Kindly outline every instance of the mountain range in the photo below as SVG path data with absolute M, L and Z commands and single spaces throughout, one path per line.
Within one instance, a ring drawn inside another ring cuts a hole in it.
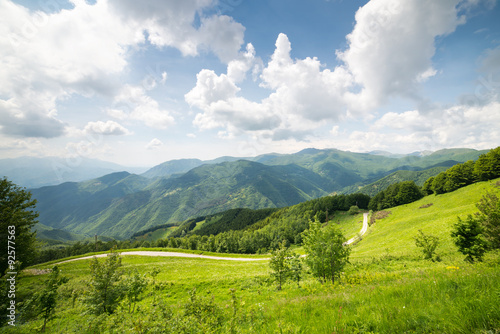
M 0 177 L 6 176 L 13 182 L 20 186 L 30 189 L 44 186 L 60 184 L 64 182 L 79 182 L 99 177 L 111 173 L 121 171 L 127 171 L 133 173 L 143 173 L 148 168 L 134 167 L 127 167 L 114 163 L 80 157 L 70 157 L 66 158 L 52 157 L 20 157 L 9 159 L 0 159 Z
M 152 168 L 141 175 L 118 172 L 81 182 L 67 182 L 53 186 L 47 186 L 31 190 L 33 197 L 38 200 L 39 222 L 50 228 L 63 230 L 76 235 L 92 236 L 96 234 L 121 239 L 128 238 L 136 232 L 167 223 L 177 224 L 189 218 L 212 214 L 235 208 L 245 208 L 256 209 L 288 206 L 333 193 L 351 193 L 365 189 L 368 194 L 381 190 L 395 180 L 401 179 L 401 173 L 405 170 L 404 178 L 416 179 L 438 174 L 442 169 L 467 160 L 476 160 L 484 151 L 468 149 L 453 149 L 437 151 L 431 154 L 414 154 L 402 156 L 393 156 L 385 154 L 355 153 L 331 149 L 307 149 L 294 154 L 268 154 L 246 159 L 225 157 L 209 161 L 190 159 L 168 161 Z

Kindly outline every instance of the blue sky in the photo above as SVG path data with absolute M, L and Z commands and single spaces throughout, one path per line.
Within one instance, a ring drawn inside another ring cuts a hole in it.
M 325 0 L 156 0 L 142 1 L 124 0 L 68 1 L 60 0 L 22 1 L 0 0 L 0 158 L 31 155 L 94 158 L 135 166 L 150 166 L 168 160 L 182 158 L 209 159 L 225 155 L 250 156 L 271 152 L 292 153 L 308 147 L 331 148 L 361 152 L 380 150 L 401 153 L 457 147 L 485 149 L 500 145 L 500 11 L 497 1 L 487 0 L 373 0 L 369 1 Z

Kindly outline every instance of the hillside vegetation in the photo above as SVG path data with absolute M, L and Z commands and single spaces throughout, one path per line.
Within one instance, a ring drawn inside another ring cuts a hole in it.
M 443 150 L 424 156 L 414 155 L 395 157 L 347 152 L 332 149 L 326 150 L 307 149 L 297 153 L 285 155 L 269 154 L 242 160 L 232 157 L 225 157 L 205 162 L 197 160 L 180 160 L 170 161 L 155 167 L 142 175 L 135 175 L 124 172 L 116 173 L 80 183 L 66 183 L 31 190 L 37 200 L 41 223 L 49 227 L 89 237 L 106 236 L 125 240 L 140 231 L 145 231 L 157 226 L 168 224 L 179 224 L 185 220 L 238 208 L 256 209 L 285 207 L 334 193 L 355 193 L 359 187 L 400 170 L 422 171 L 439 164 L 452 164 L 478 158 L 483 151 L 464 149 Z M 419 180 L 422 176 L 412 175 Z M 425 173 L 438 172 L 434 170 Z
M 389 209 L 384 218 L 376 219 L 362 240 L 352 247 L 351 259 L 339 281 L 334 284 L 322 284 L 306 273 L 299 287 L 293 282 L 284 284 L 281 291 L 277 291 L 270 278 L 267 260 L 253 262 L 131 256 L 123 256 L 124 269 L 132 274 L 136 269 L 141 276 L 155 269 L 161 270 L 153 281 L 152 276 L 146 276 L 150 287 L 141 293 L 135 312 L 130 312 L 126 300 L 110 315 L 95 316 L 87 313 L 83 301 L 90 277 L 89 260 L 82 260 L 58 265 L 61 270 L 71 280 L 60 288 L 60 297 L 54 319 L 47 324 L 47 333 L 129 332 L 134 333 L 232 333 L 404 333 L 495 333 L 500 331 L 500 253 L 490 252 L 483 263 L 473 265 L 466 263 L 451 241 L 450 230 L 457 218 L 477 211 L 475 204 L 486 193 L 500 194 L 500 179 L 476 183 L 445 194 L 429 195 L 415 202 Z M 50 265 L 38 265 L 23 273 L 18 280 L 20 303 L 42 286 L 41 271 Z M 419 230 L 438 236 L 441 242 L 437 250 L 441 256 L 441 261 L 425 261 L 413 238 Z M 32 333 L 43 325 L 43 319 L 29 321 L 15 329 L 3 328 L 6 333 Z M 341 224 L 358 224 L 356 217 Z

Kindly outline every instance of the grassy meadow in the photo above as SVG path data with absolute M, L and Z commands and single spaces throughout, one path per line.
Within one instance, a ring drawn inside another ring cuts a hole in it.
M 475 184 L 448 194 L 428 196 L 414 203 L 390 209 L 386 218 L 376 220 L 359 243 L 352 247 L 351 259 L 342 276 L 335 284 L 322 284 L 305 272 L 299 288 L 295 282 L 287 282 L 279 292 L 269 276 L 268 261 L 260 257 L 259 261 L 239 261 L 137 256 L 122 256 L 123 270 L 130 272 L 137 269 L 142 275 L 159 268 L 155 289 L 151 283 L 134 313 L 130 313 L 125 302 L 111 316 L 95 316 L 87 314 L 82 299 L 90 277 L 89 260 L 82 260 L 60 264 L 61 274 L 71 279 L 59 288 L 59 299 L 54 319 L 48 323 L 46 332 L 51 333 L 483 333 L 500 333 L 500 252 L 489 252 L 482 263 L 470 264 L 463 261 L 464 256 L 456 251 L 450 236 L 450 231 L 458 216 L 464 217 L 477 211 L 475 205 L 487 191 L 500 194 L 499 180 Z M 44 275 L 41 270 L 53 267 L 47 263 L 29 268 L 18 277 L 18 301 L 25 299 L 43 286 Z M 425 261 L 413 238 L 419 230 L 440 237 L 440 244 L 437 250 L 441 258 L 440 262 Z M 334 215 L 333 222 L 338 224 L 349 239 L 361 229 L 362 216 Z M 34 333 L 42 327 L 43 319 L 23 323 L 19 318 L 16 328 L 6 327 L 0 329 L 3 333 Z

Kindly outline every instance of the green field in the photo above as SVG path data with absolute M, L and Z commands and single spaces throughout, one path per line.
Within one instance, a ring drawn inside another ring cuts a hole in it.
M 448 194 L 428 196 L 414 203 L 389 209 L 391 213 L 371 226 L 360 242 L 353 246 L 350 262 L 340 280 L 334 284 L 322 284 L 306 273 L 300 287 L 290 281 L 279 292 L 270 278 L 267 260 L 253 262 L 137 256 L 123 256 L 123 266 L 126 271 L 137 269 L 144 274 L 157 267 L 162 271 L 156 278 L 159 286 L 156 291 L 147 290 L 135 313 L 129 313 L 125 304 L 110 316 L 97 317 L 85 314 L 85 305 L 81 302 L 89 277 L 89 259 L 61 264 L 62 274 L 71 279 L 59 289 L 60 296 L 55 318 L 47 324 L 47 332 L 52 333 L 386 333 L 500 333 L 500 255 L 498 251 L 488 253 L 483 263 L 469 264 L 463 261 L 463 255 L 457 252 L 450 236 L 451 228 L 458 218 L 477 211 L 475 205 L 487 191 L 500 194 L 498 180 L 475 184 Z M 440 237 L 440 245 L 437 250 L 441 257 L 441 262 L 425 261 L 413 238 L 419 230 Z M 35 269 L 51 268 L 51 265 L 37 265 L 19 276 L 17 300 L 24 299 L 42 286 L 44 275 L 36 275 Z M 332 223 L 338 223 L 347 237 L 354 236 L 361 227 L 362 216 L 335 215 Z M 10 328 L 0 329 L 7 333 L 33 333 L 42 326 L 43 320 L 35 320 Z

